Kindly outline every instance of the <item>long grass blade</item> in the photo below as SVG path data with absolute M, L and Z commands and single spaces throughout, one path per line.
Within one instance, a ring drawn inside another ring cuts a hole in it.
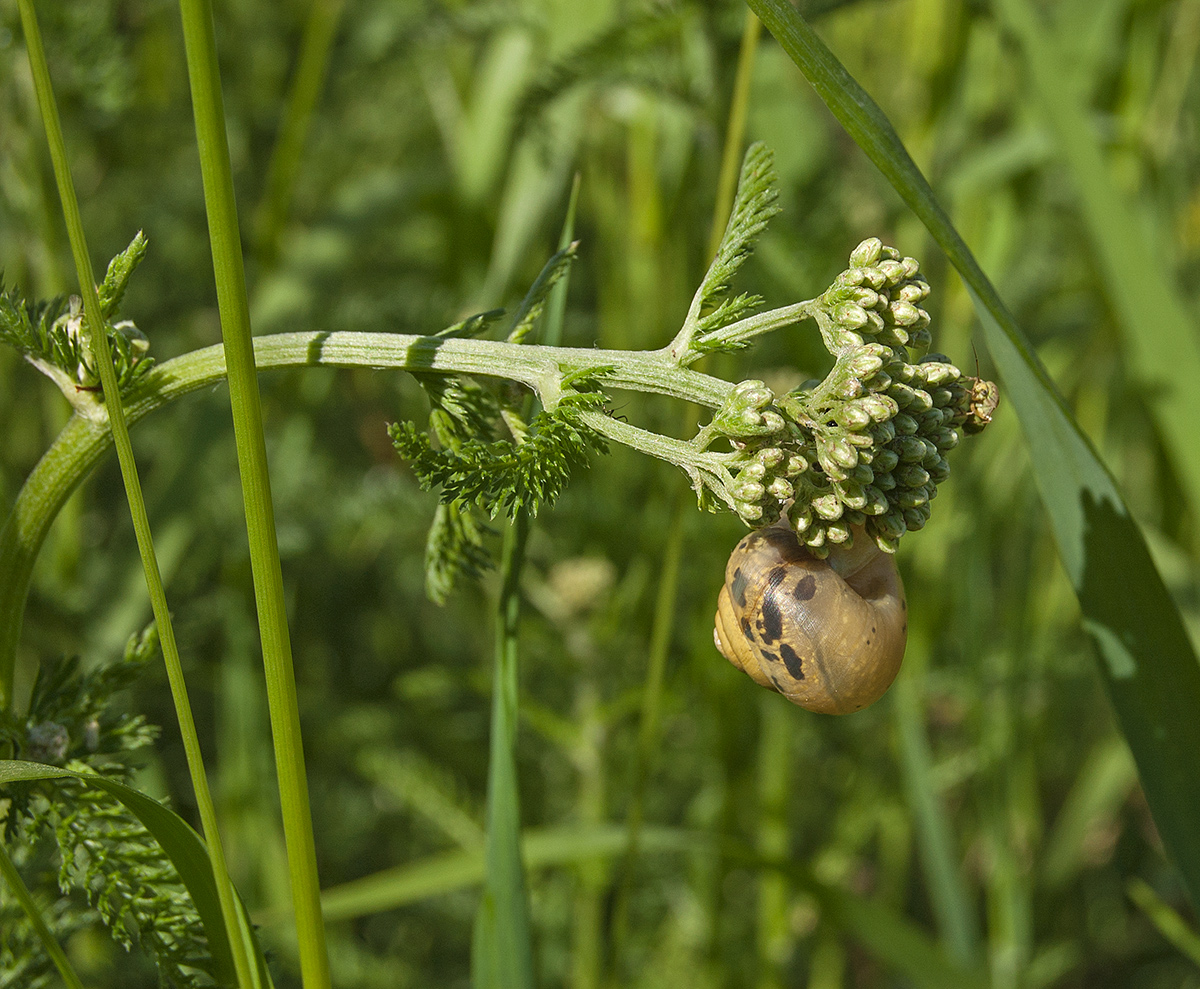
M 842 124 L 929 230 L 966 282 L 1008 395 L 1025 431 L 1040 492 L 1066 572 L 1079 599 L 1085 626 L 1097 647 L 1101 669 L 1122 728 L 1137 763 L 1144 791 L 1165 845 L 1184 876 L 1195 903 L 1200 901 L 1200 838 L 1195 827 L 1196 808 L 1200 807 L 1200 718 L 1200 668 L 1179 615 L 1112 478 L 1084 436 L 1021 330 L 945 213 L 884 114 L 786 0 L 746 0 Z
M 208 844 L 208 854 L 226 929 L 236 930 L 236 908 L 213 803 L 152 535 L 109 344 L 106 321 L 103 316 L 46 59 L 32 0 L 20 0 L 19 7 L 39 108 L 46 133 L 89 328 L 89 337 L 102 384 L 110 430 L 117 453 L 150 601 L 158 628 L 163 656 L 197 805 Z M 250 962 L 240 937 L 229 941 L 238 985 L 251 986 Z
M 12 896 L 20 905 L 34 929 L 43 948 L 52 961 L 68 989 L 83 989 L 83 985 L 61 946 L 47 925 L 36 903 L 11 859 L 5 846 L 0 843 L 0 880 L 9 887 Z
M 326 938 L 321 918 L 315 849 L 291 648 L 261 414 L 261 404 L 252 342 L 240 235 L 221 90 L 211 3 L 207 0 L 180 0 L 180 5 L 220 315 L 261 640 L 298 939 L 301 973 L 306 989 L 326 989 L 330 984 Z
M 1200 341 L 1195 322 L 1154 242 L 1148 236 L 1145 222 L 1112 179 L 1091 123 L 1079 98 L 1079 86 L 1063 68 L 1067 61 L 1059 31 L 1024 0 L 1000 0 L 995 8 L 1022 48 L 1032 87 L 1053 130 L 1061 156 L 1077 191 L 1080 209 L 1102 272 L 1102 285 L 1114 309 L 1130 365 L 1158 427 L 1194 519 L 1200 519 L 1200 445 L 1194 437 L 1200 417 Z
M 4 760 L 0 762 L 0 785 L 41 780 L 80 780 L 105 791 L 124 805 L 154 837 L 171 861 L 192 898 L 206 932 L 217 978 L 221 984 L 228 985 L 238 976 L 234 966 L 235 945 L 241 945 L 255 961 L 244 984 L 249 989 L 271 985 L 264 957 L 243 905 L 237 899 L 233 923 L 240 936 L 230 937 L 206 847 L 199 835 L 176 813 L 152 798 L 118 781 L 94 774 L 26 761 Z

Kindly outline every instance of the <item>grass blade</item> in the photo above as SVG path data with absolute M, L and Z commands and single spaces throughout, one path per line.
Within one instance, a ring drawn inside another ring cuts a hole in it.
M 261 412 L 261 403 L 251 333 L 240 234 L 219 74 L 212 9 L 209 0 L 180 0 L 180 5 L 224 348 L 263 656 L 303 982 L 307 989 L 328 989 L 330 980 L 326 941 L 320 910 L 316 857 L 296 689 Z
M 530 522 L 527 512 L 521 510 L 505 533 L 501 567 L 502 585 L 498 607 L 487 799 L 485 855 L 486 869 L 482 897 L 475 920 L 471 958 L 472 985 L 477 989 L 520 989 L 534 986 L 530 908 L 521 856 L 519 796 L 515 757 L 515 744 L 518 716 L 518 625 L 520 609 L 519 579 Z
M 1080 210 L 1102 271 L 1102 285 L 1113 307 L 1131 368 L 1142 386 L 1142 394 L 1156 422 L 1194 519 L 1200 519 L 1200 444 L 1195 443 L 1195 424 L 1200 421 L 1200 391 L 1194 383 L 1200 381 L 1200 337 L 1167 265 L 1148 236 L 1144 220 L 1112 180 L 1096 136 L 1079 97 L 1080 85 L 1062 68 L 1067 64 L 1059 32 L 1023 0 L 1000 0 L 995 10 L 1021 46 L 1032 86 L 1057 139 L 1058 148 L 1078 194 Z
M 110 778 L 37 763 L 4 759 L 0 764 L 0 785 L 41 780 L 79 779 L 108 793 L 127 807 L 153 836 L 170 859 L 191 896 L 206 931 L 218 981 L 222 985 L 236 984 L 237 977 L 225 920 L 221 909 L 208 851 L 199 835 L 178 815 L 152 798 L 128 786 Z M 247 986 L 269 987 L 271 983 L 264 958 L 243 905 L 238 898 L 237 916 L 242 942 L 250 949 L 253 965 Z
M 107 325 L 95 281 L 45 53 L 32 0 L 21 0 L 19 5 L 31 71 L 34 79 L 39 109 L 45 129 L 89 330 L 89 337 L 102 385 L 109 428 L 117 453 L 148 592 L 159 633 L 169 683 L 202 826 L 209 841 L 206 858 L 211 854 L 211 868 L 224 924 L 230 929 L 235 925 L 236 909 L 217 821 L 158 561 L 108 340 Z M 229 946 L 238 985 L 249 986 L 252 975 L 249 960 L 240 939 Z M 110 293 L 123 292 L 123 287 L 107 286 Z
M 1011 314 L 959 235 L 884 114 L 786 0 L 747 0 L 841 123 L 927 227 L 967 284 L 992 354 L 1026 435 L 1037 480 L 1066 572 L 1079 599 L 1085 625 L 1098 649 L 1101 669 L 1122 728 L 1137 763 L 1144 791 L 1165 845 L 1182 872 L 1194 902 L 1200 902 L 1200 838 L 1194 826 L 1196 808 L 1200 806 L 1200 778 L 1193 769 L 1200 761 L 1200 668 L 1179 615 L 1112 478 L 1081 431 Z
M 0 843 L 0 877 L 9 888 L 14 898 L 18 901 L 33 927 L 43 947 L 55 966 L 68 989 L 83 989 L 82 983 L 62 948 L 45 922 L 37 905 L 11 859 L 5 846 Z

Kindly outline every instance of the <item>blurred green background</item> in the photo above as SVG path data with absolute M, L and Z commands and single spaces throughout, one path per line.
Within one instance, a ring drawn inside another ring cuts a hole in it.
M 685 478 L 620 448 L 536 520 L 526 565 L 519 756 L 523 820 L 583 847 L 642 800 L 645 824 L 722 835 L 725 841 L 646 842 L 635 863 L 613 853 L 531 872 L 535 944 L 542 986 L 882 987 L 925 983 L 917 931 L 996 987 L 1200 987 L 1200 968 L 1150 918 L 1164 900 L 1195 921 L 1141 796 L 1041 512 L 1016 420 L 1003 407 L 988 431 L 956 452 L 929 526 L 900 549 L 911 613 L 909 651 L 897 686 L 874 708 L 841 720 L 809 714 L 756 687 L 715 652 L 710 629 L 726 556 L 744 529 L 734 518 L 688 512 L 660 723 L 639 770 L 639 715 L 666 536 Z M 428 333 L 477 310 L 516 302 L 555 246 L 574 172 L 581 177 L 566 343 L 652 349 L 671 339 L 702 273 L 745 8 L 733 2 L 359 0 L 273 3 L 232 0 L 217 6 L 217 29 L 256 333 L 319 328 Z M 477 887 L 459 882 L 443 852 L 479 849 L 487 764 L 493 581 L 464 589 L 441 609 L 424 598 L 422 556 L 434 504 L 391 450 L 385 424 L 427 411 L 404 374 L 320 369 L 264 377 L 264 403 L 323 885 L 331 887 L 393 867 L 426 863 L 429 884 L 393 910 L 348 906 L 330 928 L 335 983 L 351 987 L 465 986 Z M 1193 630 L 1200 619 L 1197 522 L 1163 453 L 1140 382 L 1131 377 L 1075 191 L 1012 42 L 985 3 L 948 0 L 806 3 L 826 41 L 888 113 L 1118 479 Z M 100 264 L 143 228 L 151 247 L 123 305 L 161 360 L 220 339 L 177 7 L 165 0 L 88 0 L 39 10 L 92 251 Z M 263 917 L 288 900 L 228 402 L 222 391 L 188 398 L 136 428 L 135 443 L 236 884 Z M 1088 102 L 1115 189 L 1131 199 L 1194 312 L 1200 258 L 1198 0 L 1069 0 L 1053 5 L 1063 78 Z M 820 293 L 861 239 L 876 235 L 921 260 L 932 287 L 933 343 L 965 369 L 989 368 L 962 283 L 768 35 L 755 60 L 746 137 L 774 148 L 783 208 L 740 280 L 775 307 Z M 40 657 L 69 652 L 109 661 L 150 613 L 116 464 L 110 461 L 64 510 L 40 559 L 19 661 L 26 688 Z M 0 19 L 0 269 L 30 298 L 71 291 L 72 270 L 13 4 Z M 0 352 L 0 504 L 6 507 L 68 414 L 61 394 L 12 353 Z M 164 677 L 158 670 L 128 700 L 166 729 L 139 782 L 191 816 L 189 787 Z M 790 386 L 825 369 L 812 325 L 785 331 L 713 370 Z M 69 945 L 90 986 L 156 984 L 100 934 Z M 314 53 L 315 111 L 290 152 L 280 137 L 302 50 Z M 685 413 L 664 401 L 620 395 L 616 411 L 635 422 L 678 433 Z M 266 925 L 281 987 L 298 984 L 284 926 Z M 875 909 L 868 916 L 815 894 L 808 877 Z

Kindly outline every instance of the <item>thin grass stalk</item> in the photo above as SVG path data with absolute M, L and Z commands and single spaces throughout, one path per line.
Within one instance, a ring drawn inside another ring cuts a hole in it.
M 233 933 L 239 930 L 236 907 L 188 694 L 138 474 L 100 304 L 44 50 L 32 0 L 19 0 L 21 19 L 40 112 L 46 134 L 88 324 L 89 339 L 99 372 L 112 436 L 116 449 L 161 647 L 220 904 L 240 986 L 252 986 L 251 966 L 243 941 Z
M 660 739 L 661 711 L 667 661 L 675 620 L 680 568 L 691 491 L 678 484 L 672 505 L 664 549 L 657 573 L 658 590 L 652 622 L 646 676 L 642 691 L 637 746 L 631 786 L 630 804 L 626 819 L 627 847 L 613 913 L 612 938 L 613 974 L 619 985 L 622 974 L 620 967 L 628 940 L 629 909 L 640 852 L 646 787 Z
M 487 795 L 484 887 L 476 918 L 472 944 L 471 977 L 473 989 L 525 989 L 534 985 L 531 920 L 520 845 L 520 817 L 515 752 L 518 711 L 518 678 L 520 596 L 519 577 L 530 525 L 528 513 L 521 511 L 504 533 L 501 566 L 502 585 L 498 603 Z
M 745 18 L 728 119 L 716 194 L 716 200 L 710 228 L 707 257 L 716 257 L 731 211 L 743 156 L 744 135 L 757 48 L 762 28 L 761 21 L 748 9 Z
M 326 989 L 330 984 L 326 939 L 321 916 L 315 848 L 301 736 L 298 705 L 262 423 L 261 406 L 251 334 L 240 237 L 225 124 L 211 5 L 207 0 L 180 0 L 180 5 L 225 354 L 263 656 L 295 916 L 302 980 L 307 989 Z
M 778 695 L 764 693 L 758 700 L 760 722 L 758 751 L 756 756 L 758 801 L 755 844 L 757 852 L 765 860 L 787 860 L 792 841 L 788 819 L 788 798 L 795 784 L 795 767 L 791 758 L 795 708 L 783 703 Z M 757 941 L 759 966 L 758 989 L 781 989 L 785 985 L 786 965 L 795 940 L 790 909 L 790 884 L 785 874 L 765 870 L 757 877 Z
M 528 890 L 522 857 L 519 793 L 515 748 L 519 709 L 519 623 L 521 607 L 520 578 L 531 521 L 528 511 L 519 510 L 504 535 L 500 570 L 501 588 L 497 606 L 496 637 L 486 813 L 485 872 L 481 902 L 475 920 L 471 961 L 472 983 L 476 989 L 521 989 L 534 986 L 532 931 Z M 561 341 L 569 272 L 551 289 L 542 330 L 545 344 L 556 345 Z M 576 174 L 558 247 L 564 250 L 573 240 L 579 178 Z M 527 404 L 526 419 L 533 409 L 532 398 Z
M 83 985 L 62 948 L 42 917 L 38 906 L 11 859 L 4 844 L 0 842 L 0 876 L 8 885 L 13 895 L 24 911 L 47 954 L 55 966 L 68 989 L 83 989 Z
M 1108 693 L 1135 758 L 1143 788 L 1165 846 L 1179 866 L 1194 902 L 1200 902 L 1200 844 L 1195 827 L 1195 809 L 1200 803 L 1200 779 L 1193 770 L 1200 758 L 1200 667 L 1180 615 L 1114 480 L 1083 433 L 1029 342 L 938 201 L 885 115 L 787 0 L 746 0 L 836 117 L 919 218 L 960 273 L 972 299 L 991 352 L 1025 432 L 1041 500 L 1049 518 L 1062 563 L 1080 603 L 1083 626 L 1091 637 Z M 1159 370 L 1168 377 L 1174 366 L 1169 363 Z M 1177 382 L 1176 387 L 1193 387 L 1192 382 Z
M 901 768 L 908 804 L 912 813 L 931 904 L 938 929 L 952 959 L 966 968 L 979 963 L 980 939 L 975 920 L 975 910 L 957 863 L 961 859 L 954 850 L 951 828 L 932 775 L 932 759 L 923 721 L 918 680 L 911 675 L 899 677 L 892 689 L 892 706 L 899 742 Z
M 280 235 L 290 207 L 306 140 L 318 100 L 326 78 L 333 44 L 345 5 L 345 0 L 312 0 L 301 44 L 301 50 L 288 96 L 278 137 L 269 162 L 264 192 L 254 219 L 255 251 L 258 262 L 266 267 L 272 265 L 277 257 Z
M 675 621 L 679 571 L 691 493 L 676 480 L 676 491 L 659 570 L 659 588 L 652 624 L 646 676 L 642 692 L 637 749 L 632 775 L 630 804 L 627 816 L 628 846 L 613 911 L 612 945 L 613 975 L 619 979 L 628 935 L 628 916 L 639 852 L 639 835 L 643 824 L 645 791 L 659 738 L 666 664 Z M 747 10 L 727 121 L 720 176 L 710 224 L 708 258 L 715 257 L 732 209 L 745 139 L 745 128 L 754 65 L 761 25 L 754 13 Z M 693 406 L 684 411 L 685 436 L 698 426 L 699 410 Z

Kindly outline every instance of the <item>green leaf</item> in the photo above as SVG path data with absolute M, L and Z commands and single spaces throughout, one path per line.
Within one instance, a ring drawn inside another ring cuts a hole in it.
M 1143 788 L 1166 848 L 1180 868 L 1194 901 L 1200 904 L 1200 838 L 1195 827 L 1196 808 L 1200 806 L 1200 717 L 1200 668 L 1177 611 L 1112 478 L 1080 430 L 1044 367 L 939 203 L 884 114 L 786 0 L 746 0 L 842 124 L 927 227 L 967 284 L 1007 393 L 1025 432 L 1043 504 L 1047 510 L 1063 564 L 1079 599 L 1085 628 L 1091 633 L 1118 718 L 1139 769 Z
M 578 242 L 572 242 L 555 253 L 546 263 L 525 296 L 514 317 L 512 326 L 507 341 L 521 344 L 532 329 L 543 310 L 550 292 L 555 285 L 565 274 L 577 255 Z
M 771 151 L 761 142 L 749 146 L 744 158 L 733 208 L 717 253 L 706 273 L 689 309 L 687 323 L 694 327 L 693 349 L 698 352 L 739 349 L 745 342 L 730 346 L 705 340 L 708 335 L 751 314 L 762 302 L 761 297 L 743 294 L 727 299 L 730 281 L 752 252 L 754 243 L 772 217 L 778 213 L 776 182 L 777 178 Z
M 575 470 L 587 467 L 593 454 L 606 452 L 606 446 L 598 435 L 578 421 L 573 411 L 582 404 L 603 404 L 603 393 L 594 392 L 564 397 L 555 411 L 543 411 L 535 418 L 525 442 L 465 440 L 454 449 L 434 449 L 427 434 L 408 421 L 393 424 L 388 431 L 399 454 L 408 460 L 424 488 L 441 487 L 442 502 L 476 503 L 494 518 L 501 513 L 513 518 L 522 508 L 535 515 L 542 505 L 554 503 Z
M 451 592 L 464 580 L 476 580 L 495 565 L 483 543 L 483 536 L 492 531 L 476 519 L 468 506 L 459 501 L 438 504 L 427 538 L 425 554 L 425 579 L 426 593 L 430 600 L 439 605 L 444 604 Z
M 221 912 L 207 849 L 199 835 L 180 817 L 157 801 L 118 781 L 101 776 L 38 763 L 0 759 L 0 785 L 41 780 L 76 779 L 103 790 L 125 805 L 154 837 L 168 856 L 189 892 L 206 932 L 218 982 L 225 985 L 237 983 L 228 935 Z M 243 905 L 238 898 L 237 903 L 242 926 L 240 933 L 255 962 L 256 987 L 270 987 L 272 983 L 263 956 Z
M 735 841 L 724 842 L 709 834 L 658 826 L 641 829 L 638 849 L 647 855 L 684 853 L 713 856 L 722 851 L 742 866 L 780 872 L 819 901 L 824 916 L 869 950 L 873 955 L 922 989 L 981 989 L 988 984 L 983 970 L 956 965 L 927 933 L 898 912 L 815 878 L 804 865 L 790 860 L 763 859 Z M 346 920 L 388 910 L 477 885 L 484 879 L 484 851 L 463 850 L 437 854 L 326 890 L 322 895 L 323 914 L 328 921 Z M 525 830 L 521 838 L 522 856 L 529 872 L 619 856 L 628 851 L 628 828 L 623 824 L 604 824 L 596 826 L 568 826 Z
M 1140 383 L 1142 396 L 1154 419 L 1194 518 L 1200 518 L 1200 445 L 1194 437 L 1200 416 L 1200 340 L 1193 317 L 1176 284 L 1171 267 L 1157 250 L 1158 239 L 1146 236 L 1150 227 L 1114 181 L 1081 98 L 1079 82 L 1063 68 L 1070 63 L 1061 27 L 1050 23 L 1027 0 L 1001 0 L 994 8 L 1022 48 L 1031 84 L 1055 135 L 1062 160 L 1077 191 L 1079 206 L 1100 270 L 1102 287 L 1112 306 L 1130 368 Z
M 130 278 L 133 273 L 143 260 L 147 249 L 147 241 L 142 231 L 138 231 L 126 249 L 115 256 L 109 263 L 104 280 L 99 289 L 101 312 L 106 320 L 110 320 L 117 314 Z

